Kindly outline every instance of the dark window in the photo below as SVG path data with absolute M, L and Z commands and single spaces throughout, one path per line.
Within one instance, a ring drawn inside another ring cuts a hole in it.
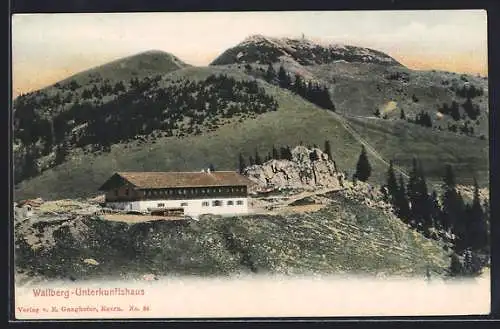
M 129 188 L 125 189 L 125 195 L 128 196 L 129 194 L 129 189 L 127 189 Z
M 203 203 L 202 201 L 202 206 L 205 207 L 209 206 L 209 202 L 208 201 L 204 201 Z
M 230 200 L 231 201 L 227 201 L 227 205 L 230 206 L 230 205 L 234 205 L 234 201 Z
M 212 206 L 222 206 L 222 201 L 218 200 L 216 200 L 212 202 Z
M 165 204 L 163 203 L 158 203 L 157 206 L 159 208 L 161 208 L 165 206 Z
M 242 205 L 245 203 L 241 200 L 238 200 L 237 203 L 237 205 Z
M 188 204 L 187 202 L 182 202 L 181 205 L 181 207 L 185 207 L 189 205 Z

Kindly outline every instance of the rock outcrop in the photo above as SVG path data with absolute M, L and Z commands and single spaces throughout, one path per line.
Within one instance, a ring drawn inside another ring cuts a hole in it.
M 266 162 L 261 165 L 253 165 L 244 169 L 244 174 L 262 188 L 296 188 L 311 189 L 319 187 L 339 187 L 343 184 L 344 174 L 337 171 L 335 163 L 333 159 L 329 159 L 328 155 L 317 148 L 308 148 L 304 146 L 297 146 L 291 152 L 292 155 L 291 160 L 281 159 L 279 160 L 273 159 Z
M 372 63 L 390 66 L 402 66 L 397 60 L 382 52 L 368 48 L 348 45 L 336 44 L 332 44 L 314 41 L 303 38 L 299 39 L 295 38 L 278 38 L 261 35 L 252 35 L 233 47 L 228 49 L 216 58 L 210 65 L 220 65 L 253 63 L 262 64 L 278 62 L 281 58 L 288 58 L 296 62 L 301 65 L 319 65 L 333 63 L 339 61 L 343 61 L 351 63 Z

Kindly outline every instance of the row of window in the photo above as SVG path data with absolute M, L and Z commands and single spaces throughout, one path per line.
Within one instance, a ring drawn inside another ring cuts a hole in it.
M 190 189 L 178 189 L 156 190 L 145 190 L 145 196 L 156 196 L 177 195 L 200 195 L 211 193 L 220 193 L 227 192 L 225 193 L 245 192 L 245 187 L 227 187 L 223 188 L 212 188 Z
M 219 200 L 216 200 L 212 201 L 212 206 L 215 207 L 219 206 L 223 206 L 223 201 Z M 233 200 L 229 200 L 225 202 L 227 206 L 232 206 L 234 205 L 234 201 Z M 203 207 L 207 207 L 211 204 L 207 201 L 205 201 L 201 203 Z M 158 203 L 157 206 L 158 208 L 162 208 L 166 206 L 165 205 L 164 203 Z M 236 203 L 236 205 L 242 205 L 245 203 L 241 200 L 237 200 Z M 183 202 L 179 205 L 182 207 L 187 207 L 188 205 L 188 203 L 187 202 Z
M 212 206 L 216 207 L 217 206 L 223 206 L 223 201 L 219 200 L 216 200 L 212 201 Z M 234 205 L 234 201 L 233 200 L 229 200 L 225 202 L 227 206 L 232 206 Z M 205 207 L 209 206 L 209 202 L 208 201 L 204 201 L 203 203 L 202 201 L 202 206 Z M 241 200 L 237 200 L 236 203 L 236 205 L 242 205 L 245 203 Z

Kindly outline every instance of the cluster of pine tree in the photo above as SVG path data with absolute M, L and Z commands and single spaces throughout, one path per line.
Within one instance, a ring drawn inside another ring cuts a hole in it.
M 456 121 L 463 120 L 460 124 L 448 124 L 446 129 L 451 132 L 463 134 L 469 136 L 474 136 L 474 129 L 467 117 L 472 120 L 477 120 L 480 113 L 479 107 L 477 104 L 473 104 L 468 98 L 462 106 L 466 112 L 462 115 L 460 114 L 459 105 L 456 101 L 453 101 L 450 107 L 448 104 L 444 103 L 442 107 L 438 109 L 438 112 L 452 117 Z M 407 118 L 403 110 L 401 110 L 400 118 L 408 122 L 420 125 L 424 127 L 432 128 L 433 124 L 431 116 L 426 111 L 421 111 L 416 115 L 415 119 Z M 380 112 L 378 109 L 375 113 L 376 116 L 380 116 Z M 438 126 L 439 131 L 443 129 L 441 126 Z
M 433 126 L 431 117 L 427 112 L 421 111 L 421 112 L 417 114 L 415 120 L 415 124 L 418 124 L 422 126 L 432 128 L 432 126 Z
M 242 174 L 247 166 L 258 165 L 262 165 L 263 163 L 273 159 L 278 160 L 292 160 L 292 156 L 291 147 L 287 145 L 288 146 L 282 146 L 278 148 L 274 145 L 272 147 L 272 151 L 268 153 L 266 157 L 262 158 L 257 149 L 255 151 L 254 155 L 248 157 L 247 162 L 241 153 L 239 155 L 239 170 Z
M 489 206 L 487 202 L 481 204 L 477 182 L 474 185 L 474 194 L 472 203 L 466 204 L 456 186 L 456 181 L 451 165 L 446 166 L 443 181 L 443 194 L 439 198 L 436 191 L 429 193 L 422 165 L 414 158 L 412 171 L 407 184 L 401 174 L 397 180 L 392 161 L 387 174 L 387 183 L 382 189 L 387 202 L 392 204 L 396 215 L 403 221 L 429 238 L 439 239 L 453 243 L 455 254 L 460 255 L 469 252 L 475 260 L 479 254 L 487 254 L 489 250 Z M 481 267 L 469 265 L 469 269 L 473 269 L 477 272 Z M 457 271 L 456 264 L 452 266 L 452 271 Z
M 438 110 L 440 113 L 451 116 L 453 120 L 457 121 L 464 118 L 460 113 L 460 106 L 457 101 L 452 101 L 450 106 L 445 102 Z M 471 120 L 475 120 L 479 117 L 480 113 L 480 109 L 478 104 L 474 104 L 471 97 L 467 97 L 466 101 L 462 104 L 462 108 L 463 108 L 466 116 Z
M 57 112 L 52 116 L 46 115 L 45 107 L 54 105 L 52 99 L 38 95 L 17 100 L 15 114 L 16 126 L 14 138 L 21 142 L 27 149 L 24 164 L 16 175 L 18 181 L 36 175 L 36 166 L 34 160 L 55 150 L 57 163 L 61 163 L 71 146 L 82 147 L 89 145 L 95 149 L 108 150 L 112 144 L 131 140 L 140 135 L 148 135 L 161 130 L 166 136 L 196 134 L 206 127 L 215 129 L 223 118 L 253 115 L 277 110 L 278 105 L 276 100 L 259 87 L 256 81 L 239 81 L 225 75 L 211 75 L 204 80 L 198 81 L 181 80 L 173 82 L 165 87 L 159 86 L 159 78 L 132 79 L 124 92 L 117 95 L 109 102 L 97 105 L 87 100 L 74 102 L 69 109 Z M 109 89 L 103 88 L 98 95 L 109 94 Z M 117 83 L 113 89 L 122 90 L 121 84 Z
M 98 99 L 108 95 L 112 96 L 113 95 L 117 95 L 126 91 L 126 85 L 121 81 L 117 82 L 113 87 L 109 81 L 110 80 L 105 80 L 99 88 L 97 84 L 94 84 L 92 88 L 88 87 L 88 88 L 83 89 L 81 96 L 83 100 L 86 100 L 94 98 Z
M 471 98 L 469 96 L 463 104 L 462 103 L 462 108 L 463 108 L 466 114 L 471 120 L 475 120 L 479 117 L 480 113 L 480 109 L 478 104 L 475 104 L 473 103 Z
M 446 103 L 443 103 L 443 106 L 437 110 L 439 111 L 439 112 L 445 115 L 449 115 L 450 116 L 456 121 L 460 120 L 460 114 L 459 105 L 456 101 L 452 101 L 450 106 Z
M 453 88 L 455 91 L 456 95 L 465 98 L 473 98 L 484 95 L 484 89 L 480 87 L 476 87 L 475 85 L 471 84 L 465 84 L 460 88 Z
M 304 81 L 300 75 L 295 75 L 293 82 L 291 77 L 281 65 L 277 73 L 271 63 L 269 64 L 264 77 L 267 82 L 279 85 L 282 88 L 290 90 L 296 94 L 316 105 L 322 108 L 335 111 L 335 107 L 331 99 L 328 88 L 317 83 L 309 82 Z

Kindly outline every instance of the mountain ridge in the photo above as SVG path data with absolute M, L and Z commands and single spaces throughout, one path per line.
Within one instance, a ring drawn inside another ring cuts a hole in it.
M 112 146 L 131 156 L 120 161 L 124 167 L 103 166 L 108 170 L 123 169 L 196 170 L 210 162 L 220 163 L 222 168 L 233 169 L 237 167 L 234 159 L 224 159 L 219 150 L 214 157 L 206 158 L 211 151 L 202 142 L 236 154 L 241 150 L 248 157 L 254 147 L 267 153 L 275 142 L 282 145 L 296 145 L 302 142 L 321 145 L 327 138 L 344 159 L 343 168 L 353 168 L 360 146 L 344 130 L 335 135 L 324 124 L 341 127 L 336 117 L 321 111 L 319 107 L 296 93 L 264 78 L 267 65 L 261 64 L 243 65 L 239 64 L 198 67 L 172 60 L 175 56 L 164 51 L 150 50 L 108 63 L 83 72 L 86 78 L 74 90 L 64 84 L 75 80 L 70 77 L 47 89 L 22 97 L 13 103 L 18 110 L 14 113 L 15 133 L 29 144 L 14 141 L 15 170 L 23 167 L 31 149 L 44 154 L 40 157 L 31 155 L 39 166 L 35 180 L 17 175 L 16 181 L 23 183 L 19 190 L 27 196 L 42 190 L 50 194 L 50 188 L 56 188 L 60 170 L 67 170 L 67 160 L 53 160 L 65 157 L 66 149 L 84 161 L 112 161 L 110 157 L 103 157 L 99 151 L 93 155 L 88 153 L 87 145 L 108 148 Z M 407 138 L 404 129 L 383 129 L 392 125 L 400 126 L 399 112 L 404 109 L 408 117 L 413 120 L 416 110 L 432 111 L 445 102 L 449 103 L 467 83 L 485 83 L 483 79 L 449 73 L 415 72 L 403 66 L 361 62 L 337 62 L 320 65 L 297 65 L 308 70 L 311 76 L 328 88 L 338 114 L 344 116 L 373 117 L 373 111 L 379 107 L 387 121 L 382 118 L 374 120 L 366 140 L 381 136 L 391 140 L 391 146 L 380 152 L 380 157 L 388 161 L 397 156 L 404 159 L 404 170 L 409 170 L 408 159 L 397 150 L 400 145 L 412 146 L 416 157 L 438 158 L 448 163 L 459 163 L 454 143 L 463 145 L 472 156 L 465 161 L 472 165 L 484 160 L 483 148 L 488 142 L 463 136 L 455 138 L 449 133 L 401 122 L 405 127 L 424 139 Z M 155 142 L 170 143 L 175 147 L 158 150 L 164 154 L 179 155 L 191 143 L 200 144 L 194 156 L 182 157 L 183 161 L 165 162 L 156 155 L 149 162 L 141 152 L 131 153 L 129 147 L 138 142 L 145 148 L 154 149 Z M 134 114 L 133 120 L 124 120 L 132 127 L 138 126 L 138 135 L 123 134 L 123 140 L 110 138 L 105 146 L 98 134 L 112 135 L 105 131 L 120 126 L 124 113 Z M 169 109 L 171 117 L 164 122 L 149 118 L 148 109 L 161 112 L 160 106 L 180 106 Z M 477 131 L 481 128 L 487 114 L 487 87 L 483 95 L 473 98 L 483 100 Z M 434 140 L 440 136 L 451 149 L 445 152 L 432 146 L 427 140 Z M 381 181 L 385 173 L 385 164 L 376 159 L 371 159 L 378 171 L 376 181 Z M 202 140 L 195 135 L 201 133 L 193 122 L 206 127 L 210 134 Z M 55 123 L 66 128 L 63 135 L 50 140 L 55 131 L 64 131 L 54 126 L 51 135 L 50 128 Z M 217 109 L 217 115 L 203 124 L 207 108 Z M 246 134 L 245 138 L 256 145 L 244 145 L 243 140 L 233 138 L 233 134 Z M 116 79 L 112 81 L 102 75 L 103 68 L 111 71 Z M 132 60 L 134 67 L 119 71 L 120 64 Z M 90 165 L 80 167 L 82 173 L 97 170 Z M 251 35 L 245 42 L 268 41 Z M 43 140 L 40 130 L 33 129 L 34 117 L 45 135 Z M 291 138 L 290 133 L 298 128 L 302 132 L 298 138 Z M 147 161 L 147 166 L 132 167 L 134 161 Z M 226 128 L 231 122 L 240 124 L 241 128 Z M 224 139 L 234 141 L 231 145 L 220 146 Z M 313 136 L 305 132 L 312 127 L 318 131 Z M 209 99 L 212 93 L 223 97 L 217 100 Z M 433 163 L 432 170 L 436 173 L 442 168 Z M 85 143 L 78 134 L 89 134 Z M 95 117 L 91 118 L 85 109 L 91 109 Z M 375 144 L 374 150 L 380 151 L 381 144 Z M 137 107 L 129 113 L 124 108 Z M 478 150 L 472 150 L 474 144 L 480 145 Z M 268 125 L 275 125 L 274 131 L 270 131 Z M 105 120 L 96 126 L 95 120 Z M 276 111 L 274 96 L 279 104 Z M 280 128 L 281 122 L 289 127 Z M 255 127 L 256 122 L 260 122 L 261 127 Z M 153 166 L 154 161 L 163 166 Z M 176 99 L 171 105 L 168 99 Z M 354 150 L 342 150 L 352 146 Z M 72 165 L 80 166 L 80 160 Z M 59 115 L 58 123 L 53 121 Z M 152 132 L 145 125 L 151 125 Z M 88 120 L 92 121 L 90 130 Z M 332 45 L 335 49 L 342 46 Z M 268 124 L 264 119 L 273 121 Z
M 20 94 L 13 98 L 13 103 L 21 97 L 44 92 L 52 93 L 61 86 L 70 85 L 73 80 L 80 85 L 107 80 L 111 82 L 121 81 L 125 79 L 135 77 L 133 76 L 142 77 L 150 74 L 153 72 L 161 74 L 170 72 L 174 70 L 192 66 L 171 53 L 161 50 L 151 49 L 115 59 L 74 73 L 65 78 L 41 88 Z
M 260 63 L 265 64 L 279 62 L 281 57 L 286 57 L 291 58 L 302 65 L 324 64 L 344 60 L 348 62 L 370 62 L 387 65 L 395 65 L 402 66 L 402 64 L 383 52 L 364 47 L 360 47 L 348 45 L 320 43 L 306 39 L 288 38 L 279 38 L 260 35 L 251 35 L 233 47 L 228 49 L 212 61 L 209 65 L 223 65 L 239 63 Z

